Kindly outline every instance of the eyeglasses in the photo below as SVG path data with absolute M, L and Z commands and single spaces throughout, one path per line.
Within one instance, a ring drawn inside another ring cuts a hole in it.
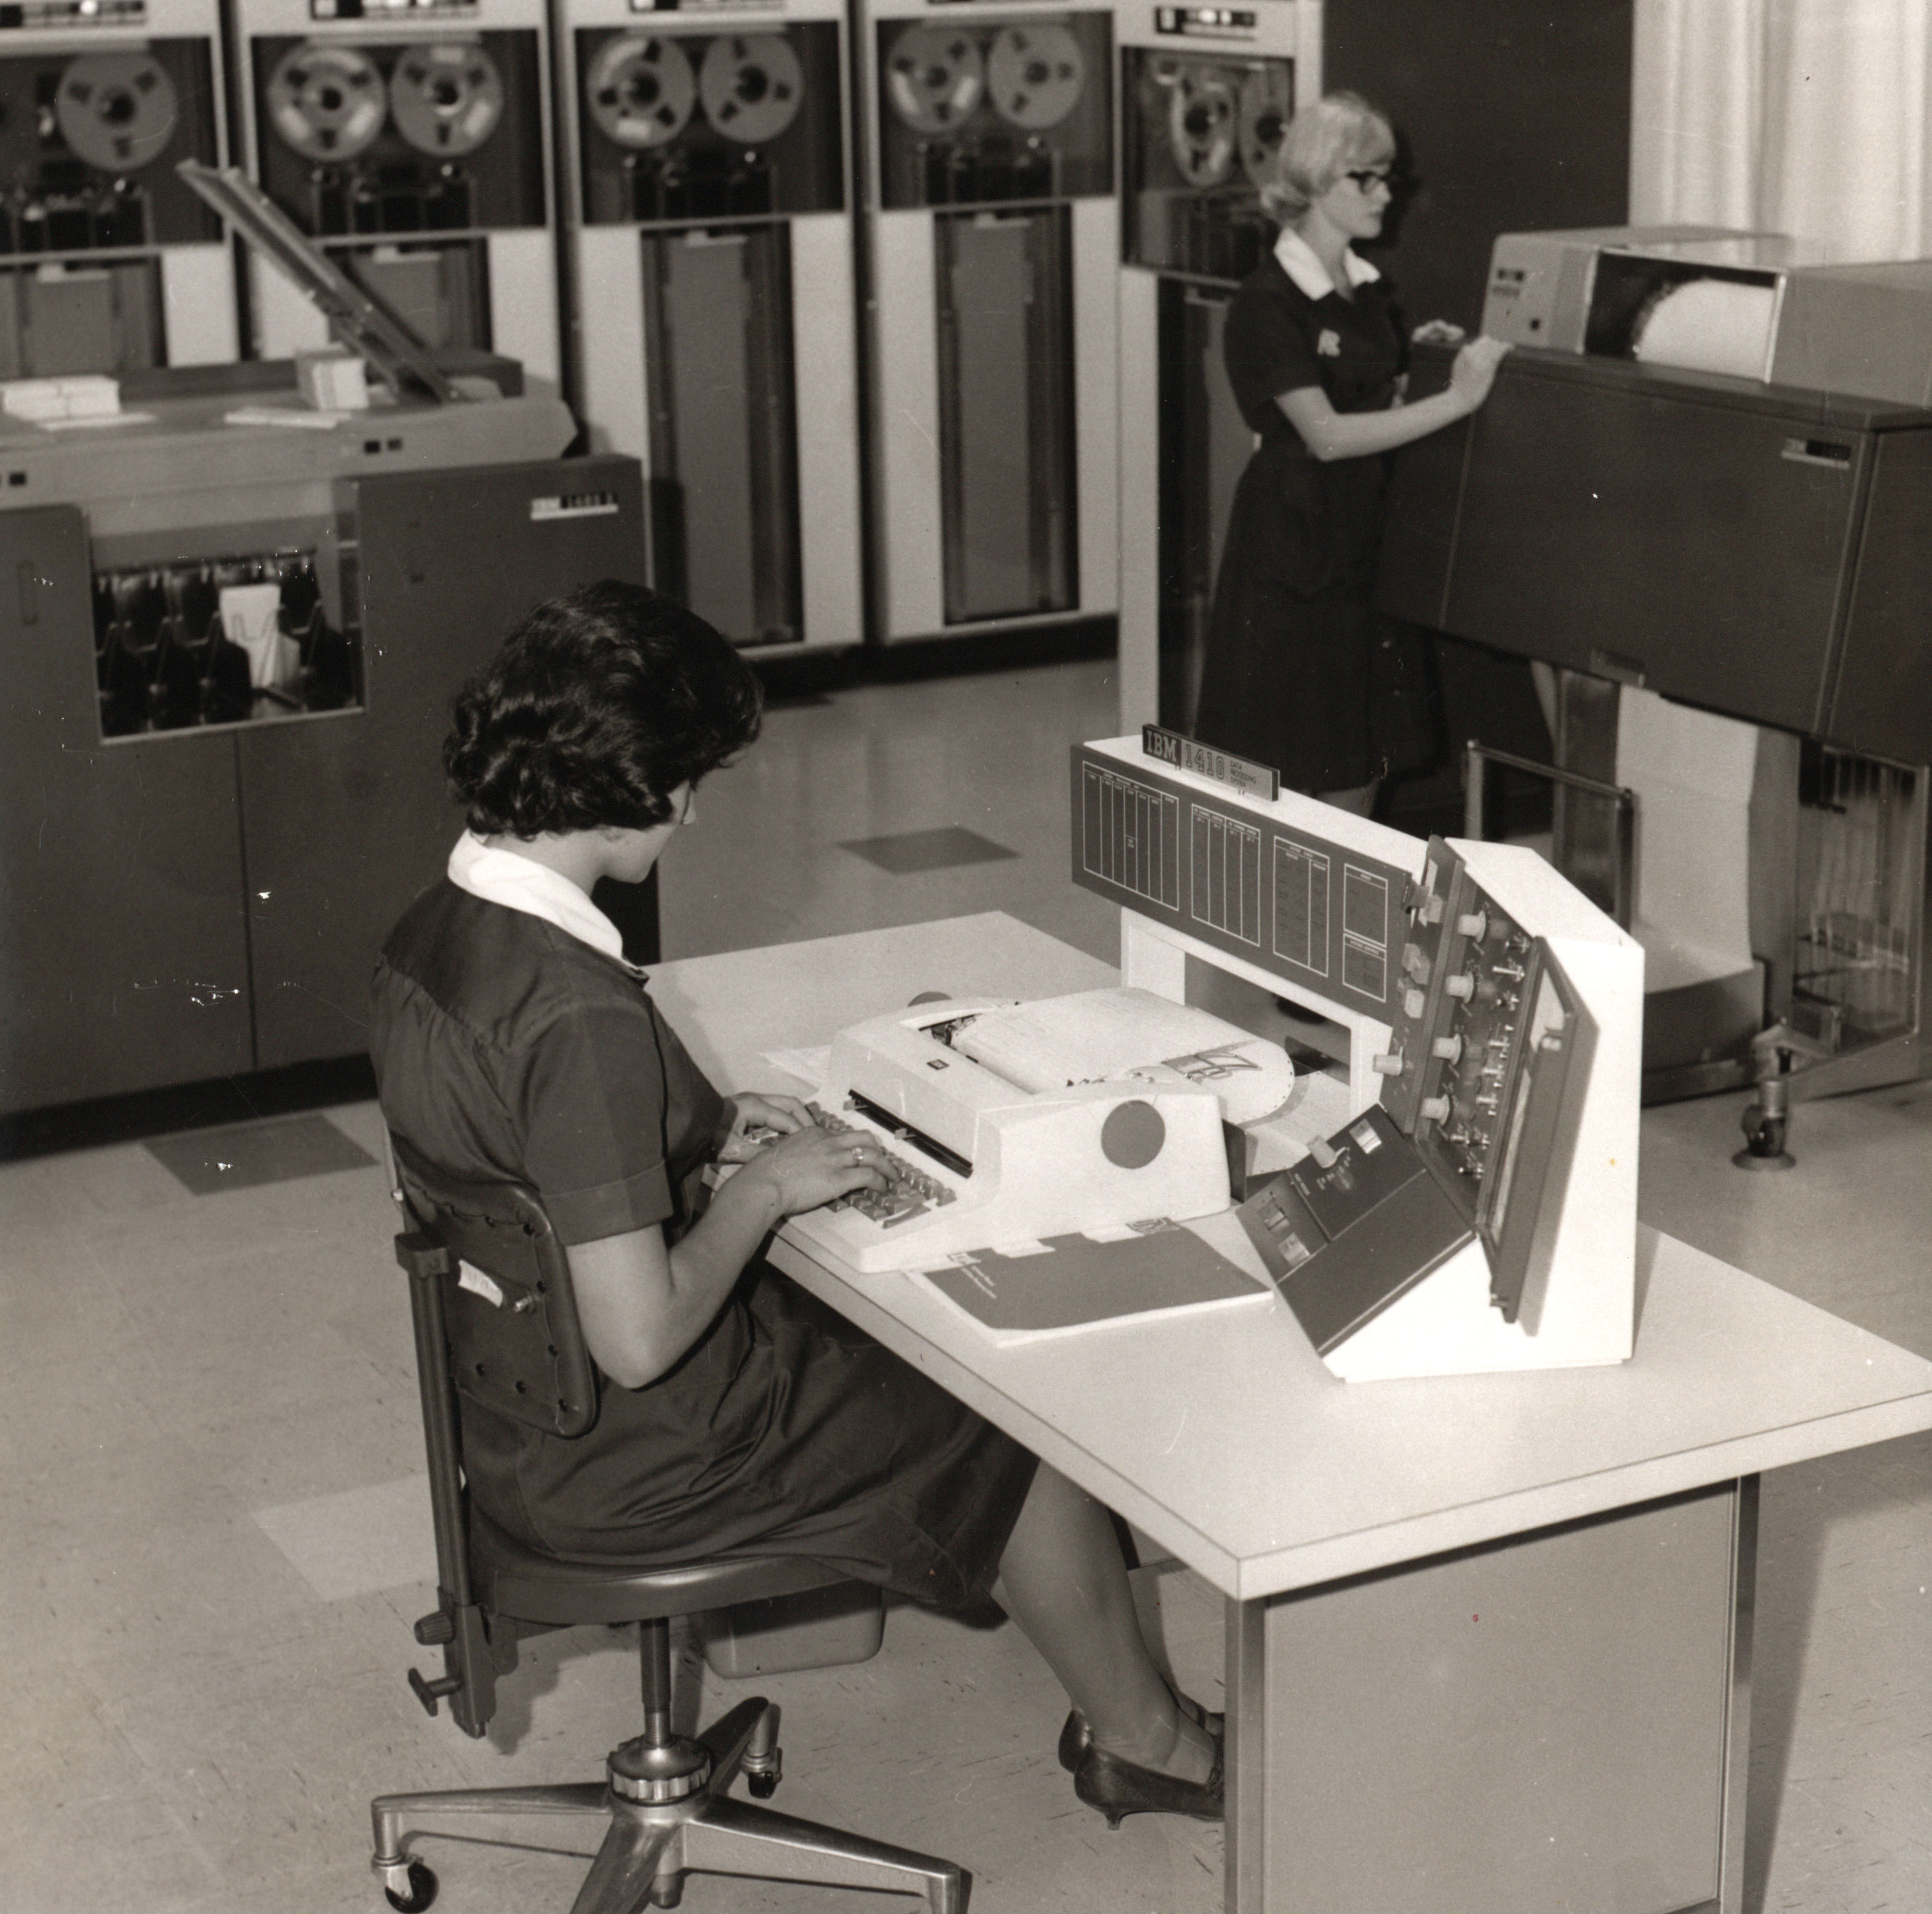
M 1347 170 L 1342 176 L 1353 182 L 1360 191 L 1366 195 L 1378 185 L 1392 191 L 1390 171 L 1388 168 Z

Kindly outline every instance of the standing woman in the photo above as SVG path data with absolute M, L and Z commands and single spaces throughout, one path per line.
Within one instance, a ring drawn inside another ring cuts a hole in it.
M 1384 454 L 1474 412 L 1486 397 L 1506 344 L 1479 338 L 1456 354 L 1448 390 L 1409 406 L 1402 404 L 1405 346 L 1387 285 L 1351 244 L 1378 236 L 1389 203 L 1396 143 L 1389 122 L 1356 94 L 1338 92 L 1306 107 L 1292 122 L 1261 197 L 1282 227 L 1272 254 L 1242 284 L 1229 308 L 1224 336 L 1226 367 L 1242 416 L 1262 440 L 1238 485 L 1213 604 L 1196 732 L 1201 742 L 1276 767 L 1286 785 L 1353 812 L 1370 812 L 1385 772 L 1390 733 L 1401 717 L 1375 694 L 1374 650 L 1390 631 L 1370 603 L 1386 480 Z

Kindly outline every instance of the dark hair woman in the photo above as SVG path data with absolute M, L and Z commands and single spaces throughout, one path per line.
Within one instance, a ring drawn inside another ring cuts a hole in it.
M 757 681 L 705 622 L 644 590 L 607 582 L 539 608 L 458 700 L 446 764 L 470 821 L 442 881 L 416 900 L 386 946 L 375 977 L 372 1046 L 386 1120 L 423 1156 L 458 1179 L 523 1180 L 539 1190 L 566 1248 L 586 1344 L 605 1383 L 593 1428 L 568 1441 L 466 1406 L 463 1456 L 470 1491 L 491 1518 L 533 1545 L 566 1556 L 674 1562 L 735 1548 L 800 1553 L 928 1603 L 960 1608 L 992 1596 L 1037 1645 L 1076 1704 L 1060 1744 L 1082 1798 L 1112 1816 L 1144 1809 L 1219 1816 L 1220 1741 L 1211 1724 L 1166 1687 L 1142 1642 L 1111 1518 L 1097 1503 L 860 1332 L 825 1318 L 758 1258 L 765 1236 L 785 1219 L 860 1186 L 883 1187 L 874 1145 L 820 1129 L 793 1097 L 714 1090 L 662 1018 L 590 892 L 599 878 L 640 882 L 692 808 L 695 787 L 757 735 Z M 700 1205 L 701 1171 L 714 1160 L 743 1166 Z
M 1222 334 L 1226 371 L 1242 416 L 1261 441 L 1238 486 L 1215 589 L 1195 730 L 1201 741 L 1274 766 L 1287 786 L 1359 812 L 1372 808 L 1393 730 L 1408 722 L 1378 700 L 1374 647 L 1394 638 L 1372 611 L 1370 596 L 1381 532 L 1385 454 L 1474 411 L 1486 397 L 1505 345 L 1487 338 L 1470 342 L 1456 357 L 1448 390 L 1406 406 L 1401 402 L 1405 346 L 1381 274 L 1352 248 L 1378 235 L 1389 202 L 1396 141 L 1387 120 L 1355 94 L 1336 92 L 1296 115 L 1276 155 L 1263 203 L 1282 225 L 1274 252 L 1237 291 Z

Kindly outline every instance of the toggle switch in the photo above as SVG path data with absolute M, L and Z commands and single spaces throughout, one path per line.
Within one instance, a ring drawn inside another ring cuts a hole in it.
M 1309 1154 L 1318 1168 L 1324 1171 L 1334 1168 L 1340 1160 L 1338 1153 L 1328 1142 L 1318 1138 L 1311 1141 L 1309 1146 Z

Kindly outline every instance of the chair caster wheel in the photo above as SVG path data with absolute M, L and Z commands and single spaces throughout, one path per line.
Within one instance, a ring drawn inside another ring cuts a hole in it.
M 747 1790 L 752 1797 L 761 1799 L 770 1799 L 775 1795 L 780 1777 L 775 1772 L 768 1774 L 753 1772 L 746 1774 Z
M 431 1906 L 436 1897 L 440 1882 L 432 1870 L 422 1862 L 413 1859 L 407 1863 L 406 1891 L 400 1894 L 393 1886 L 385 1885 L 385 1896 L 389 1905 L 402 1914 L 420 1914 Z

